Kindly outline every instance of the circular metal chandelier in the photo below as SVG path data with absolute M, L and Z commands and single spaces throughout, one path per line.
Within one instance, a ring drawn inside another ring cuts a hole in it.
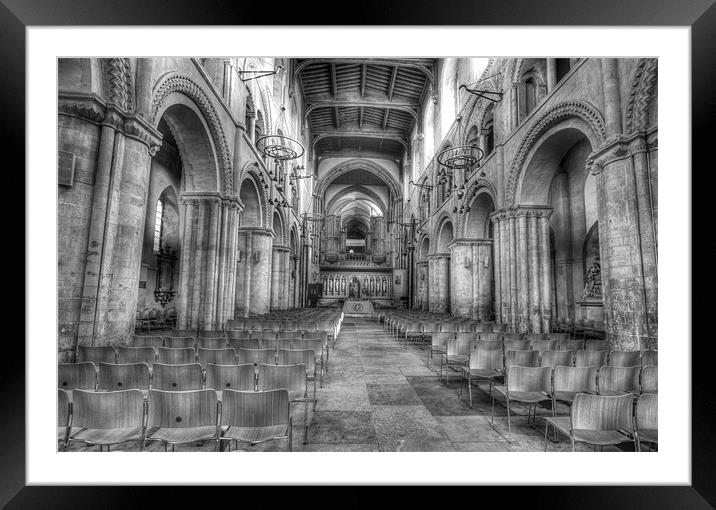
M 437 159 L 439 164 L 451 169 L 463 169 L 470 168 L 477 164 L 484 156 L 484 151 L 475 145 L 462 145 L 447 148 L 439 153 Z
M 277 134 L 263 136 L 256 140 L 256 146 L 260 152 L 266 156 L 278 161 L 284 161 L 296 159 L 302 157 L 305 151 L 304 147 L 299 141 L 284 135 Z

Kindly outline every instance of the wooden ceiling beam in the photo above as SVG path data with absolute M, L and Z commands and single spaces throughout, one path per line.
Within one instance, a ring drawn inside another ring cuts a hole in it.
M 337 89 L 336 68 L 336 64 L 332 62 L 331 67 L 331 84 L 333 97 L 336 98 L 337 96 Z
M 361 69 L 361 75 L 360 94 L 362 98 L 365 94 L 365 91 L 367 75 L 367 66 L 366 64 L 362 64 Z
M 393 97 L 394 88 L 395 86 L 398 69 L 398 66 L 394 66 L 390 81 L 388 92 L 388 97 L 389 101 L 392 101 Z

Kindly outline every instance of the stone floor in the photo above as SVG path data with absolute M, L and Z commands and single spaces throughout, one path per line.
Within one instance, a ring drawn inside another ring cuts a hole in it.
M 347 452 L 354 451 L 461 451 L 470 452 L 493 451 L 544 451 L 544 423 L 541 416 L 552 416 L 549 408 L 537 408 L 537 430 L 527 425 L 527 410 L 518 405 L 512 406 L 512 430 L 508 433 L 506 411 L 502 401 L 496 401 L 494 425 L 490 424 L 491 400 L 484 388 L 473 388 L 473 406 L 472 410 L 458 398 L 459 374 L 452 371 L 449 384 L 439 378 L 436 372 L 426 367 L 426 351 L 412 344 L 405 348 L 378 324 L 370 319 L 346 317 L 331 356 L 323 387 L 317 390 L 318 403 L 314 412 L 309 408 L 307 442 L 302 443 L 304 404 L 295 404 L 293 451 L 319 451 Z M 239 450 L 258 451 L 286 451 L 286 441 L 275 441 L 254 446 L 240 446 Z M 548 451 L 571 451 L 571 444 L 562 436 L 559 443 L 548 442 Z M 215 444 L 177 446 L 176 451 L 213 451 Z M 112 450 L 136 451 L 139 447 L 135 442 L 112 448 Z M 84 448 L 75 443 L 71 451 L 88 450 L 98 451 L 98 447 Z M 163 451 L 163 447 L 156 443 L 146 447 L 147 451 Z M 578 444 L 577 451 L 592 451 L 588 447 Z M 558 413 L 567 414 L 569 408 L 559 406 Z M 620 451 L 615 448 L 605 448 L 604 451 Z

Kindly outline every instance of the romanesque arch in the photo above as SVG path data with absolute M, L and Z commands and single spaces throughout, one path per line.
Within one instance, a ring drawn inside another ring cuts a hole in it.
M 658 74 L 657 59 L 649 58 L 651 59 L 641 59 L 638 65 L 631 83 L 630 89 L 624 116 L 625 133 L 630 133 L 644 130 L 652 125 L 657 124 L 650 114 L 656 102 L 657 96 L 657 84 Z

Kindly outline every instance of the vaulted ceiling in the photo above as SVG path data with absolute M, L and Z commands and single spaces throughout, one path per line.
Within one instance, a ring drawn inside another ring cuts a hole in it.
M 318 158 L 337 156 L 383 156 L 398 160 L 407 147 L 412 129 L 421 118 L 420 105 L 434 78 L 435 59 L 325 58 L 307 59 L 298 59 L 295 64 L 294 71 L 303 93 L 305 119 L 310 125 L 312 136 L 312 148 Z

